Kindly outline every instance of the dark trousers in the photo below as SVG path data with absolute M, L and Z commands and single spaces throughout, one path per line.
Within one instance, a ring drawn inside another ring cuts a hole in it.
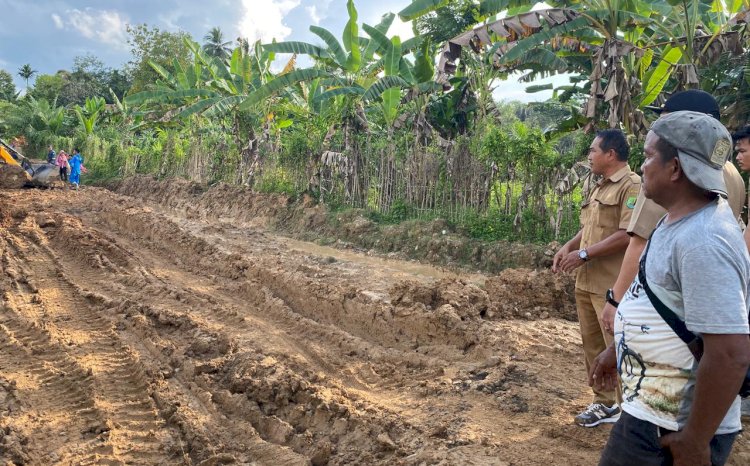
M 60 167 L 60 179 L 63 181 L 68 181 L 68 168 L 66 167 Z
M 600 460 L 599 466 L 671 466 L 673 463 L 671 453 L 660 448 L 659 437 L 670 432 L 646 421 L 643 421 L 623 412 L 620 418 L 613 428 Z M 721 466 L 725 464 L 731 452 L 734 441 L 739 432 L 714 436 L 710 444 L 712 466 Z

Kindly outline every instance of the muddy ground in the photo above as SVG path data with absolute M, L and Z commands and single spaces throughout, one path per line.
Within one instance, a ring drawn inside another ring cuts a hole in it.
M 257 194 L 250 190 L 224 184 L 209 186 L 179 179 L 162 181 L 146 176 L 136 176 L 114 184 L 110 187 L 123 195 L 131 195 L 176 211 L 185 216 L 254 227 L 260 226 L 305 240 L 334 245 L 338 248 L 351 248 L 366 252 L 417 260 L 453 268 L 460 267 L 495 274 L 508 268 L 548 268 L 560 244 L 530 244 L 501 241 L 487 242 L 472 238 L 443 219 L 407 221 L 392 225 L 376 223 L 369 218 L 369 213 L 362 209 L 348 209 L 333 212 L 307 195 L 294 198 L 284 194 Z
M 141 196 L 132 185 L 128 197 L 102 189 L 0 191 L 0 463 L 40 464 L 469 465 L 595 465 L 610 428 L 582 429 L 571 424 L 571 417 L 588 403 L 569 281 L 544 271 L 507 270 L 496 276 L 464 275 L 426 265 L 328 248 L 279 236 L 263 227 L 273 208 L 254 210 L 259 203 L 227 210 L 222 207 L 243 194 L 226 190 L 198 203 Z M 731 460 L 733 465 L 750 464 L 750 440 L 741 437 Z

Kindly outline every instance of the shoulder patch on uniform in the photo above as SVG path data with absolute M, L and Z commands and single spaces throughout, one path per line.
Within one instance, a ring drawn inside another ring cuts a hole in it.
M 626 201 L 626 205 L 629 209 L 633 209 L 635 206 L 637 201 L 637 197 L 635 196 L 630 196 L 632 197 L 628 197 Z

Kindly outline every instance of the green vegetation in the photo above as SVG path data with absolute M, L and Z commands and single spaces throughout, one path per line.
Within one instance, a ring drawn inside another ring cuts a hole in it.
M 586 152 L 596 130 L 616 126 L 628 132 L 633 148 L 632 166 L 637 169 L 642 159 L 642 139 L 651 116 L 644 107 L 661 103 L 669 92 L 698 87 L 717 95 L 731 128 L 750 121 L 750 48 L 747 34 L 748 2 L 672 1 L 673 0 L 546 2 L 551 8 L 532 12 L 533 3 L 510 0 L 414 0 L 398 14 L 413 23 L 416 36 L 407 40 L 389 33 L 396 15 L 388 12 L 374 26 L 360 22 L 354 1 L 336 0 L 347 9 L 348 22 L 339 34 L 314 25 L 309 30 L 319 38 L 315 43 L 227 41 L 219 27 L 207 31 L 199 45 L 187 32 L 167 32 L 144 24 L 128 27 L 132 59 L 120 69 L 109 68 L 94 56 L 77 57 L 70 69 L 41 75 L 28 63 L 16 71 L 28 84 L 20 96 L 8 71 L 0 70 L 0 134 L 8 139 L 23 135 L 25 154 L 42 159 L 48 145 L 67 150 L 80 146 L 88 168 L 87 182 L 140 174 L 183 177 L 203 183 L 232 183 L 261 191 L 311 196 L 335 210 L 362 209 L 371 220 L 384 224 L 442 218 L 452 227 L 478 239 L 541 242 L 567 238 L 577 230 Z M 551 89 L 554 97 L 543 103 L 496 102 L 493 92 L 515 73 L 530 84 L 540 77 L 566 73 L 570 82 L 564 86 L 529 85 L 528 93 Z M 301 55 L 310 66 L 298 68 Z

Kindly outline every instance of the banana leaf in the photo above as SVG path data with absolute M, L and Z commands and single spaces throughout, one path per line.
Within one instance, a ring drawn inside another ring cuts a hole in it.
M 255 91 L 247 95 L 245 99 L 240 106 L 240 110 L 248 110 L 270 96 L 282 89 L 302 81 L 309 81 L 316 78 L 329 76 L 329 73 L 323 70 L 312 68 L 296 70 L 276 78 L 262 86 Z

